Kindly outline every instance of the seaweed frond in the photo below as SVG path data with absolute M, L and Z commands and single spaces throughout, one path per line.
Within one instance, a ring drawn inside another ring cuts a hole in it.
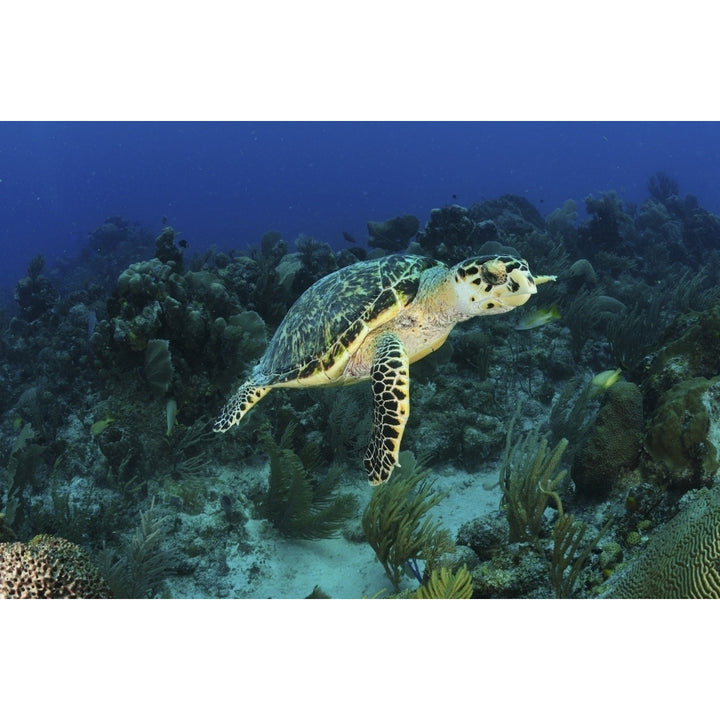
M 109 548 L 103 548 L 96 559 L 99 571 L 108 583 L 115 598 L 138 599 L 151 597 L 158 592 L 162 581 L 168 576 L 174 573 L 180 559 L 178 551 L 164 548 L 167 517 L 158 516 L 153 503 L 147 511 L 140 513 L 140 523 L 118 559 Z
M 433 482 L 428 479 L 429 470 L 416 463 L 410 451 L 400 453 L 401 467 L 396 469 L 391 480 L 375 489 L 362 517 L 362 526 L 367 539 L 397 592 L 403 574 L 414 575 L 411 564 L 418 560 L 424 560 L 427 571 L 431 571 L 432 566 L 439 555 L 451 549 L 453 545 L 448 531 L 427 516 L 428 511 L 446 497 L 449 492 L 438 492 L 433 487 Z
M 611 524 L 611 519 L 607 521 L 595 537 L 577 554 L 587 529 L 586 523 L 575 519 L 573 515 L 561 515 L 556 521 L 553 531 L 553 549 L 551 561 L 550 578 L 558 598 L 567 598 L 571 597 L 577 578 L 587 559 Z
M 472 595 L 473 588 L 472 583 L 472 576 L 465 565 L 453 572 L 446 567 L 434 568 L 427 579 L 420 587 L 412 597 L 418 599 L 469 599 Z
M 619 366 L 630 373 L 636 373 L 641 366 L 648 352 L 657 347 L 663 332 L 667 326 L 664 310 L 667 303 L 667 296 L 664 292 L 655 291 L 648 302 L 642 304 L 638 302 L 630 309 L 624 313 L 613 318 L 608 324 L 606 333 L 613 356 Z M 678 286 L 682 285 L 681 281 Z
M 580 446 L 583 440 L 594 423 L 598 404 L 593 397 L 594 386 L 591 381 L 584 384 L 582 389 L 578 391 L 579 381 L 577 377 L 568 381 L 551 407 L 550 418 L 550 426 L 553 439 L 566 437 L 571 445 L 571 450 Z M 566 461 L 570 464 L 572 459 L 566 457 Z
M 548 441 L 546 437 L 539 437 L 537 432 L 533 431 L 514 442 L 513 433 L 517 415 L 511 420 L 506 439 L 506 447 L 500 473 L 500 486 L 503 494 L 502 505 L 506 510 L 510 529 L 509 542 L 529 541 L 536 542 L 539 536 L 544 512 L 551 498 L 562 516 L 562 503 L 556 489 L 567 474 L 567 470 L 556 471 L 568 443 L 567 439 L 563 438 L 548 452 Z
M 260 437 L 270 458 L 269 489 L 261 504 L 261 512 L 284 536 L 305 539 L 317 539 L 331 537 L 340 530 L 344 522 L 354 516 L 357 510 L 357 502 L 354 496 L 347 494 L 337 494 L 336 490 L 341 476 L 341 469 L 333 465 L 325 475 L 318 474 L 320 463 L 319 450 L 315 444 L 307 443 L 297 454 L 292 447 L 296 424 L 289 423 L 279 441 L 275 441 L 266 430 Z

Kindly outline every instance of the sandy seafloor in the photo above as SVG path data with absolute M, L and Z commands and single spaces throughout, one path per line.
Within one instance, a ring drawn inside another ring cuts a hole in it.
M 172 577 L 165 582 L 172 598 L 259 598 L 297 599 L 307 597 L 317 585 L 332 598 L 347 599 L 382 597 L 392 592 L 392 586 L 368 542 L 352 542 L 340 534 L 334 538 L 318 540 L 300 540 L 283 538 L 267 520 L 251 519 L 244 526 L 244 533 L 228 528 L 224 547 L 198 555 L 197 566 L 192 575 Z M 497 469 L 480 474 L 467 473 L 451 466 L 434 467 L 429 475 L 438 491 L 450 490 L 450 494 L 429 512 L 449 532 L 453 541 L 463 523 L 498 509 L 501 493 L 496 484 L 500 465 L 499 460 Z M 187 531 L 195 532 L 201 538 L 204 529 L 214 528 L 212 537 L 217 537 L 218 513 L 183 516 Z M 355 488 L 342 487 L 342 492 L 355 491 L 359 497 L 358 520 L 348 520 L 348 527 L 357 524 L 373 489 L 368 485 Z M 240 472 L 267 475 L 267 469 L 261 466 Z M 408 576 L 400 589 L 418 587 L 418 583 Z M 234 480 L 228 482 L 238 483 L 238 471 L 233 471 Z M 496 485 L 491 489 L 485 489 L 484 485 Z

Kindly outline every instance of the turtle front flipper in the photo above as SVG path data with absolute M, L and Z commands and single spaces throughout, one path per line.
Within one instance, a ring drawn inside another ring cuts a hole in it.
M 246 381 L 238 390 L 225 405 L 215 422 L 213 428 L 214 432 L 225 432 L 235 424 L 239 422 L 248 411 L 254 405 L 266 395 L 270 391 L 271 387 L 267 386 L 259 386 L 250 381 Z
M 398 462 L 398 455 L 405 426 L 409 416 L 409 359 L 405 347 L 395 333 L 387 333 L 380 336 L 375 347 L 374 356 L 371 369 L 371 377 L 373 397 L 373 419 L 372 438 L 365 454 L 364 462 L 371 485 L 378 485 L 387 481 Z

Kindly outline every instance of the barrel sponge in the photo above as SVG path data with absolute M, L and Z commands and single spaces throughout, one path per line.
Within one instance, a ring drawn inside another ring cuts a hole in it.
M 624 470 L 633 468 L 638 462 L 640 454 L 643 419 L 642 394 L 638 386 L 629 382 L 618 382 L 608 389 L 594 425 L 576 455 L 572 467 L 571 476 L 579 492 L 591 495 L 602 495 L 612 490 Z
M 85 552 L 76 545 L 62 538 L 39 534 L 28 543 L 0 543 L 0 598 L 30 599 L 35 598 L 57 599 L 64 598 L 108 598 L 112 596 L 109 587 Z
M 664 526 L 651 538 L 645 550 L 621 572 L 606 593 L 605 598 L 720 598 L 720 487 L 698 491 L 695 499 Z

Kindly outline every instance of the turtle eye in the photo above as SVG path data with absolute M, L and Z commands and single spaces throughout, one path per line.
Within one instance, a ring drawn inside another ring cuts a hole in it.
M 504 263 L 498 260 L 493 260 L 485 263 L 480 267 L 481 276 L 484 282 L 490 285 L 497 285 L 502 284 L 505 280 L 507 273 Z

